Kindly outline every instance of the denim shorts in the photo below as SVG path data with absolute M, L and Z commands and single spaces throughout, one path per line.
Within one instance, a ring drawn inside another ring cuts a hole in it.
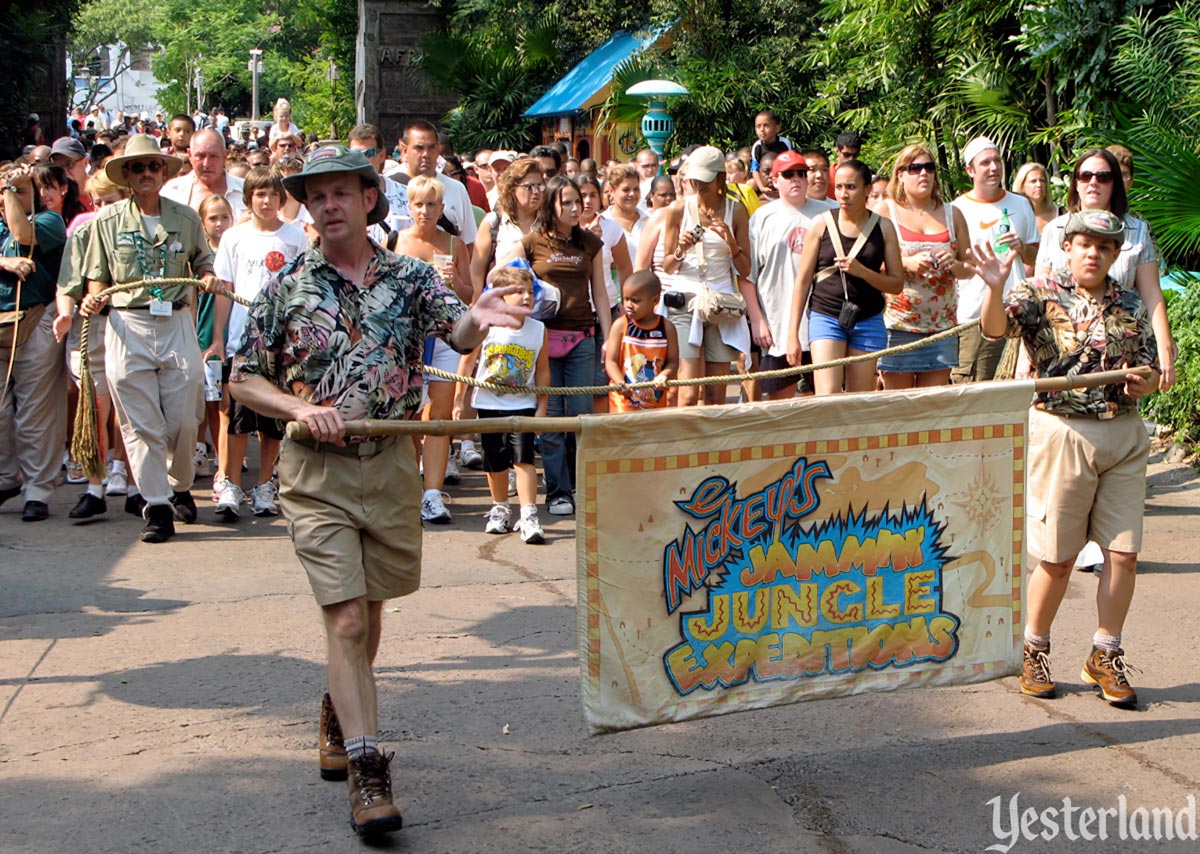
M 880 357 L 878 367 L 881 372 L 909 373 L 919 373 L 954 369 L 958 364 L 958 336 L 952 336 L 908 352 Z M 887 330 L 887 347 L 893 347 L 908 344 L 924 339 L 936 333 L 919 333 L 900 330 Z
M 873 352 L 884 348 L 887 340 L 887 331 L 884 325 L 882 313 L 860 321 L 849 330 L 844 330 L 836 318 L 812 310 L 809 315 L 809 341 L 828 340 L 847 341 L 848 348 L 862 352 Z

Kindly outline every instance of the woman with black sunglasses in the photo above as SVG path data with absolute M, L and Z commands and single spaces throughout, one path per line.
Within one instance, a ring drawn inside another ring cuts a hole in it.
M 1069 215 L 1078 211 L 1107 210 L 1124 220 L 1125 236 L 1118 257 L 1109 270 L 1109 277 L 1125 290 L 1136 288 L 1150 316 L 1157 344 L 1161 373 L 1160 389 L 1167 390 L 1174 382 L 1176 349 L 1170 327 L 1159 278 L 1159 254 L 1147 222 L 1129 213 L 1127 196 L 1119 162 L 1112 153 L 1104 149 L 1096 148 L 1084 152 L 1078 159 L 1073 170 L 1068 199 L 1068 213 L 1054 219 L 1045 227 L 1035 264 L 1035 275 L 1065 274 L 1069 266 L 1064 248 L 1063 232 Z
M 919 341 L 956 325 L 956 279 L 971 275 L 962 262 L 968 259 L 969 244 L 967 223 L 961 212 L 944 200 L 931 150 L 921 143 L 906 146 L 897 156 L 882 213 L 896 225 L 901 251 L 904 283 L 900 294 L 885 294 L 884 322 L 889 348 Z M 958 341 L 953 337 L 904 353 L 882 357 L 878 362 L 885 390 L 948 385 L 951 371 L 958 363 Z

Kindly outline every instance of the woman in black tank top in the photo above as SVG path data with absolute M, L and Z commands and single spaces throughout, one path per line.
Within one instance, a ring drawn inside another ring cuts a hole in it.
M 834 236 L 827 232 L 825 215 L 816 218 L 804 241 L 797 277 L 790 322 L 789 363 L 801 364 L 800 324 L 803 312 L 809 312 L 810 350 L 815 364 L 881 349 L 887 340 L 882 321 L 883 293 L 900 293 L 904 282 L 898 235 L 889 219 L 879 217 L 872 227 L 871 220 L 875 215 L 866 207 L 872 174 L 870 170 L 856 159 L 839 164 L 834 175 L 834 190 L 840 209 L 832 215 L 840 236 L 840 251 L 835 252 Z M 817 394 L 874 391 L 877 365 L 872 360 L 813 372 Z M 838 321 L 847 302 L 858 307 L 853 327 L 846 329 Z M 852 250 L 861 234 L 868 235 L 856 253 Z

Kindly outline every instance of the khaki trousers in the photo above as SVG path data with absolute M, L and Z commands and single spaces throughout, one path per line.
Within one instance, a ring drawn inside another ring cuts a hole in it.
M 128 456 L 129 466 L 142 497 L 150 504 L 167 504 L 175 491 L 190 491 L 194 480 L 194 453 L 199 424 L 204 412 L 202 361 L 191 312 L 185 308 L 174 311 L 170 318 L 153 317 L 145 310 L 115 310 L 110 312 L 105 337 L 105 366 L 108 384 Z
M 56 343 L 52 329 L 54 310 L 50 305 L 29 339 L 19 348 L 14 361 L 12 375 L 0 406 L 0 488 L 9 488 L 24 482 L 24 501 L 48 502 L 60 473 L 66 437 L 67 397 L 64 345 Z M 0 350 L 0 387 L 7 370 L 10 350 Z

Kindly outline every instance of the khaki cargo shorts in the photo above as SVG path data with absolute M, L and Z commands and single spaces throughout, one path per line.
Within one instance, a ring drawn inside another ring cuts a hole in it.
M 1031 408 L 1028 465 L 1027 525 L 1029 554 L 1035 559 L 1053 562 L 1072 561 L 1090 538 L 1108 550 L 1132 553 L 1140 552 L 1144 514 L 1149 438 L 1139 415 L 1135 411 L 1109 420 L 1081 417 L 1065 418 Z
M 317 602 L 324 606 L 364 596 L 372 602 L 409 595 L 420 587 L 422 528 L 420 514 L 421 483 L 418 477 L 413 443 L 389 437 L 369 446 L 323 447 L 319 450 L 297 441 L 284 440 L 279 461 L 279 497 L 296 553 L 307 574 Z

